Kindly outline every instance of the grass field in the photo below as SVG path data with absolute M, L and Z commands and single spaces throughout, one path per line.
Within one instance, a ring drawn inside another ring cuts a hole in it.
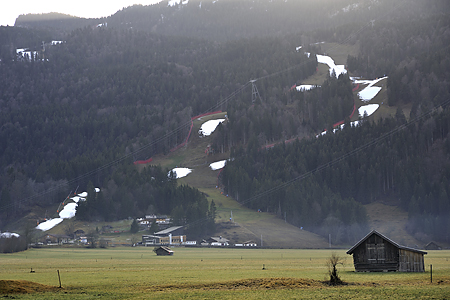
M 152 248 L 129 248 L 121 247 L 113 249 L 74 249 L 66 248 L 44 249 L 32 249 L 21 253 L 0 255 L 0 294 L 7 296 L 1 288 L 3 280 L 23 280 L 54 287 L 50 291 L 27 294 L 14 294 L 15 299 L 177 299 L 181 298 L 202 299 L 218 298 L 223 299 L 276 299 L 280 298 L 297 299 L 385 299 L 389 298 L 404 299 L 448 299 L 450 292 L 450 251 L 431 251 L 425 256 L 426 273 L 355 273 L 352 262 L 352 257 L 345 254 L 345 250 L 334 250 L 337 254 L 346 259 L 345 263 L 340 269 L 341 278 L 349 285 L 337 287 L 331 287 L 323 283 L 327 278 L 326 260 L 333 250 L 261 249 L 174 248 L 175 254 L 169 257 L 159 257 L 152 252 Z M 430 283 L 429 264 L 433 264 L 433 283 Z M 62 288 L 59 288 L 57 269 L 61 274 Z M 30 273 L 31 267 L 36 272 Z

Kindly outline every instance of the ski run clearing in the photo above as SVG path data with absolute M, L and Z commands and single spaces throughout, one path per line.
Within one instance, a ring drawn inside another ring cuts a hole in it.
M 376 80 L 363 80 L 352 77 L 349 78 L 356 84 L 367 84 L 367 87 L 366 87 L 358 93 L 358 97 L 364 102 L 366 103 L 372 100 L 382 89 L 382 87 L 374 86 L 379 82 L 383 80 L 388 78 L 386 75 L 385 77 L 374 79 Z M 334 61 L 331 57 L 323 55 L 316 55 L 318 63 L 326 64 L 329 68 L 330 76 L 334 73 L 337 78 L 341 74 L 347 74 L 347 70 L 346 70 L 344 65 L 336 65 Z M 379 106 L 376 107 L 372 105 L 359 110 L 361 116 L 363 116 L 365 110 L 367 113 L 367 117 L 374 113 Z M 305 92 L 320 86 L 304 84 L 296 87 L 297 91 Z M 311 53 L 304 53 L 309 57 Z M 302 47 L 297 47 L 296 50 L 298 51 Z
M 368 85 L 363 89 L 358 94 L 359 99 L 365 103 L 367 103 L 377 96 L 377 95 L 383 88 L 375 85 L 381 81 L 388 78 L 386 75 L 385 77 L 374 79 L 376 80 L 367 80 L 359 79 L 354 77 L 350 77 L 350 78 L 354 84 Z M 324 55 L 316 55 L 318 63 L 325 64 L 329 67 L 330 77 L 334 74 L 337 78 L 341 74 L 347 74 L 347 70 L 346 70 L 344 65 L 336 65 L 334 61 L 331 57 Z M 379 104 L 368 104 L 362 106 L 358 108 L 359 117 L 367 117 L 371 115 L 379 108 Z M 297 91 L 302 92 L 308 91 L 315 88 L 319 88 L 321 86 L 304 84 L 296 86 Z M 332 131 L 335 132 L 339 129 L 344 129 L 344 123 L 337 128 Z M 350 122 L 352 126 L 357 126 L 359 123 L 359 121 Z M 315 137 L 318 137 L 327 133 L 324 131 Z M 298 51 L 303 48 L 300 46 L 295 49 Z M 307 52 L 304 52 L 309 58 L 311 54 Z
M 385 77 L 374 79 L 376 80 L 365 80 L 353 77 L 350 78 L 354 84 L 368 85 L 363 89 L 358 94 L 359 99 L 365 103 L 367 103 L 377 96 L 377 95 L 383 88 L 375 85 L 381 81 L 388 78 L 386 75 Z M 336 65 L 334 61 L 331 57 L 324 55 L 316 55 L 317 61 L 318 63 L 325 64 L 329 67 L 330 77 L 334 74 L 337 78 L 341 74 L 347 74 L 347 70 L 346 70 L 344 65 Z M 367 117 L 371 115 L 379 108 L 379 104 L 368 104 L 362 106 L 358 108 L 359 118 Z M 308 91 L 315 88 L 321 88 L 317 85 L 304 84 L 296 86 L 297 91 L 302 92 Z M 343 124 L 336 128 L 332 131 L 335 132 L 340 129 L 342 130 L 345 125 Z M 351 122 L 351 126 L 357 126 L 359 123 L 359 121 Z M 324 131 L 316 136 L 317 137 L 326 134 L 326 131 Z M 303 47 L 300 46 L 295 48 L 297 52 Z M 310 57 L 311 53 L 305 52 L 308 58 Z
M 51 229 L 62 222 L 65 219 L 69 219 L 74 217 L 76 213 L 76 209 L 78 205 L 79 201 L 86 201 L 86 197 L 88 196 L 88 192 L 83 192 L 69 199 L 73 201 L 64 205 L 64 202 L 63 204 L 64 208 L 59 212 L 59 218 L 53 218 L 39 224 L 39 225 L 35 228 L 43 231 L 47 231 Z M 100 188 L 95 188 L 95 192 L 100 192 Z
M 336 65 L 334 61 L 331 57 L 323 55 L 316 55 L 317 59 L 317 62 L 320 63 L 328 65 L 330 74 L 330 77 L 334 73 L 336 77 L 340 77 L 338 76 L 342 74 L 347 74 L 347 70 L 346 70 L 344 65 Z
M 65 204 L 63 209 L 59 213 L 59 218 L 53 218 L 39 224 L 36 228 L 43 231 L 47 231 L 59 224 L 65 219 L 69 219 L 74 217 L 76 213 L 76 209 L 80 201 L 86 201 L 86 197 L 88 196 L 88 192 L 83 192 L 69 199 L 74 201 L 66 204 Z M 208 136 L 212 134 L 215 130 L 219 124 L 225 121 L 225 119 L 217 119 L 215 120 L 210 120 L 202 124 L 199 133 L 203 136 Z M 171 170 L 175 175 L 176 178 L 183 178 L 189 174 L 194 170 L 187 168 L 180 168 L 178 167 Z M 226 163 L 226 160 L 213 163 L 210 166 L 212 170 L 216 170 L 220 169 L 224 167 Z M 100 192 L 100 188 L 95 188 L 95 192 Z M 167 175 L 170 176 L 170 171 Z

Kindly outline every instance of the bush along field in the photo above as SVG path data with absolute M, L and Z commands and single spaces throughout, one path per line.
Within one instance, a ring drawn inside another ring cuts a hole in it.
M 425 258 L 425 273 L 403 273 L 399 272 L 379 273 L 355 273 L 352 257 L 346 255 L 344 250 L 253 249 L 173 248 L 174 256 L 157 256 L 150 248 L 70 249 L 33 249 L 20 253 L 0 255 L 0 295 L 13 297 L 17 299 L 38 299 L 59 298 L 82 299 L 169 299 L 192 298 L 250 299 L 283 298 L 308 299 L 385 299 L 394 297 L 398 299 L 446 299 L 450 293 L 450 250 L 429 251 Z M 337 285 L 330 285 L 329 262 L 334 255 L 340 258 L 335 268 L 342 283 Z M 433 271 L 431 280 L 430 264 Z

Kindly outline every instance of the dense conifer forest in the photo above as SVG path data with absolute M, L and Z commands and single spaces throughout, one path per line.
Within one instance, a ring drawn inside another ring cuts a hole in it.
M 44 207 L 59 202 L 75 185 L 90 190 L 101 185 L 102 194 L 91 193 L 90 199 L 79 206 L 77 218 L 84 220 L 113 220 L 151 213 L 170 214 L 178 224 L 194 224 L 188 230 L 198 237 L 213 233 L 215 209 L 197 189 L 180 184 L 159 167 L 148 167 L 138 174 L 132 162 L 166 152 L 186 139 L 192 116 L 212 110 L 227 111 L 228 122 L 219 126 L 213 137 L 212 152 L 229 153 L 231 160 L 221 174 L 221 183 L 230 196 L 248 207 L 277 214 L 292 224 L 325 236 L 332 232 L 338 243 L 351 243 L 367 231 L 367 216 L 363 205 L 380 200 L 400 206 L 409 212 L 409 231 L 418 238 L 450 242 L 450 200 L 449 196 L 450 160 L 449 122 L 450 78 L 450 5 L 443 0 L 385 1 L 366 0 L 278 1 L 191 1 L 187 4 L 168 7 L 166 2 L 150 6 L 131 6 L 105 19 L 91 20 L 58 15 L 19 16 L 14 27 L 0 27 L 0 229 L 38 206 Z M 357 45 L 359 55 L 348 55 L 347 68 L 352 74 L 373 78 L 388 75 L 388 105 L 397 109 L 396 116 L 368 120 L 353 128 L 347 120 L 343 130 L 317 138 L 316 134 L 349 116 L 355 102 L 349 75 L 328 76 L 320 88 L 300 93 L 291 87 L 317 72 L 318 64 L 314 54 L 323 52 L 318 41 Z M 261 99 L 251 102 L 251 79 L 257 79 Z M 17 48 L 28 48 L 37 53 L 35 58 L 16 54 Z M 267 145 L 293 138 L 297 141 L 265 149 Z

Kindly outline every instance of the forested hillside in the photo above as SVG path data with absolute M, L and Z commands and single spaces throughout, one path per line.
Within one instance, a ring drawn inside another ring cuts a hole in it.
M 340 243 L 353 241 L 367 230 L 365 212 L 361 204 L 366 204 L 382 199 L 392 204 L 399 205 L 409 212 L 411 219 L 410 230 L 416 233 L 421 232 L 436 240 L 446 241 L 450 230 L 449 218 L 450 213 L 449 190 L 450 163 L 448 159 L 450 154 L 450 140 L 448 136 L 450 128 L 450 112 L 447 101 L 446 106 L 426 118 L 407 123 L 404 114 L 399 110 L 395 118 L 383 120 L 376 124 L 366 123 L 362 126 L 352 127 L 348 124 L 345 129 L 333 135 L 329 134 L 322 137 L 286 145 L 282 144 L 269 150 L 263 150 L 250 142 L 247 148 L 238 150 L 233 161 L 228 163 L 222 175 L 228 193 L 249 207 L 287 216 L 288 221 L 298 226 L 325 235 L 331 233 Z
M 179 185 L 172 173 L 170 177 L 161 167 L 148 167 L 139 173 L 133 166 L 120 170 L 116 170 L 104 186 L 103 192 L 99 193 L 94 192 L 94 185 L 90 181 L 87 186 L 88 197 L 85 201 L 79 203 L 76 216 L 78 220 L 91 221 L 100 220 L 111 221 L 128 218 L 130 216 L 141 216 L 144 214 L 163 214 L 170 215 L 176 225 L 187 225 L 186 232 L 192 239 L 214 234 L 215 203 L 209 204 L 204 195 L 195 188 L 184 185 Z
M 65 14 L 52 12 L 53 13 L 37 14 L 31 14 L 21 15 L 17 18 L 15 23 L 15 27 L 26 27 L 38 29 L 43 30 L 48 30 L 52 31 L 52 35 L 53 39 L 58 39 L 62 37 L 66 34 L 78 28 L 82 28 L 88 26 L 95 26 L 101 24 L 103 19 L 91 19 L 81 18 Z
M 2 197 L 4 222 L 25 213 L 36 203 L 43 205 L 60 201 L 62 195 L 58 193 L 35 198 L 47 190 L 67 182 L 62 191 L 80 185 L 84 188 L 89 180 L 100 187 L 106 184 L 117 163 L 132 165 L 133 161 L 147 158 L 157 153 L 166 153 L 186 138 L 192 116 L 210 109 L 226 110 L 230 100 L 251 107 L 251 91 L 247 81 L 294 65 L 301 66 L 267 84 L 261 91 L 266 97 L 274 97 L 297 80 L 307 77 L 315 71 L 316 60 L 296 52 L 294 43 L 285 38 L 258 38 L 221 44 L 185 38 L 175 38 L 137 31 L 87 27 L 71 32 L 61 44 L 49 45 L 30 61 L 16 55 L 14 49 L 3 53 L 0 89 L 1 128 L 0 135 L 0 163 L 2 167 Z M 9 37 L 10 45 L 23 44 L 27 30 L 21 29 L 16 41 L 8 31 L 19 31 L 15 28 L 3 28 L 2 34 Z M 243 89 L 234 98 L 226 98 L 237 89 Z M 130 204 L 139 200 L 135 197 L 129 197 Z M 275 61 L 266 58 L 275 55 Z M 37 41 L 30 39 L 31 46 Z
M 228 121 L 220 125 L 212 137 L 212 153 L 229 154 L 231 160 L 222 173 L 221 184 L 231 197 L 251 208 L 277 214 L 292 224 L 326 236 L 332 232 L 338 243 L 352 243 L 367 231 L 367 217 L 363 205 L 375 201 L 386 201 L 408 210 L 410 217 L 409 231 L 421 240 L 450 241 L 450 204 L 448 179 L 450 175 L 448 102 L 450 98 L 450 6 L 446 0 L 424 1 L 351 0 L 291 1 L 279 0 L 205 1 L 191 0 L 185 4 L 168 6 L 166 1 L 150 6 L 134 5 L 101 20 L 75 18 L 57 14 L 18 17 L 15 27 L 0 27 L 0 229 L 34 209 L 57 203 L 78 186 L 82 189 L 102 188 L 102 193 L 80 205 L 78 218 L 86 220 L 112 220 L 150 213 L 172 214 L 178 224 L 198 224 L 191 232 L 198 237 L 208 233 L 204 227 L 213 228 L 214 207 L 210 208 L 204 196 L 193 187 L 177 186 L 175 178 L 167 178 L 167 170 L 149 166 L 139 174 L 132 162 L 165 153 L 185 140 L 194 116 L 207 111 L 226 110 Z M 356 103 L 349 74 L 327 76 L 317 89 L 300 93 L 293 87 L 318 72 L 317 54 L 325 54 L 320 45 L 321 41 L 350 44 L 360 53 L 348 56 L 347 67 L 351 75 L 369 78 L 388 76 L 387 104 L 398 113 L 388 118 L 369 118 L 353 129 L 347 120 Z M 318 133 L 345 118 L 347 124 L 342 131 L 316 138 Z M 31 59 L 15 52 L 26 47 L 38 55 Z M 269 145 L 288 139 L 297 141 L 265 149 Z M 252 102 L 252 79 L 260 95 Z
M 337 30 L 342 37 L 349 36 L 349 41 L 360 45 L 360 55 L 348 57 L 348 68 L 355 74 L 370 77 L 388 76 L 388 104 L 398 108 L 394 118 L 382 119 L 374 124 L 367 122 L 357 128 L 347 128 L 337 134 L 290 145 L 282 145 L 268 151 L 260 151 L 262 144 L 256 140 L 237 153 L 236 159 L 228 164 L 223 174 L 223 181 L 229 193 L 250 207 L 285 215 L 292 223 L 324 235 L 331 232 L 343 242 L 351 242 L 364 231 L 365 217 L 360 205 L 378 201 L 399 205 L 409 212 L 410 220 L 408 230 L 422 240 L 435 240 L 449 242 L 450 224 L 450 203 L 448 195 L 449 157 L 448 145 L 450 86 L 450 55 L 450 27 L 448 14 L 438 14 L 432 17 L 426 17 L 405 21 L 378 22 L 354 34 L 354 29 L 345 27 Z M 317 93 L 327 94 L 328 84 L 319 89 L 297 95 L 292 101 L 300 108 L 297 116 L 304 117 L 309 111 L 305 105 L 305 98 L 322 99 Z M 322 112 L 332 107 L 330 103 L 311 102 L 317 105 L 312 112 Z M 336 37 L 325 30 L 318 34 L 333 41 Z M 404 115 L 401 108 L 407 109 L 408 115 Z M 404 126 L 404 130 L 389 134 Z M 265 194 L 272 189 L 277 189 L 274 193 Z M 337 90 L 330 95 L 338 96 Z M 362 145 L 371 145 L 360 150 Z M 342 102 L 339 107 L 345 107 Z

